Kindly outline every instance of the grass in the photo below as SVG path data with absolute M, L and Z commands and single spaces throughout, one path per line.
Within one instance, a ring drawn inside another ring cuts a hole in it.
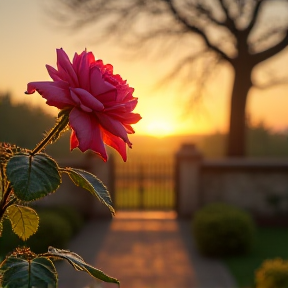
M 273 259 L 279 257 L 284 259 L 288 259 L 288 228 L 277 228 L 279 227 L 269 228 L 260 227 L 257 228 L 255 240 L 251 253 L 247 255 L 226 258 L 224 261 L 240 287 L 254 287 L 254 280 L 255 270 L 259 268 L 264 260 L 269 259 Z

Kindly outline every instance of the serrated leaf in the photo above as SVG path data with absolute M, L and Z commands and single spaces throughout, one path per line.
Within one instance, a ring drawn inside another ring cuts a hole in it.
M 21 153 L 30 153 L 28 152 L 30 151 L 25 148 L 18 147 L 18 146 L 13 144 L 2 142 L 0 142 L 0 201 L 1 201 L 6 188 L 8 188 L 8 182 L 6 175 L 6 165 L 9 160 L 13 155 Z
M 87 190 L 93 195 L 95 196 L 103 203 L 109 208 L 110 212 L 114 215 L 115 211 L 112 205 L 112 201 L 109 193 L 105 185 L 94 175 L 86 171 L 80 169 L 70 168 L 66 168 L 62 170 L 67 173 L 75 185 L 79 186 Z
M 36 211 L 31 208 L 23 206 L 17 205 L 11 205 L 11 206 L 7 208 L 5 214 L 11 222 L 12 228 L 15 234 L 19 236 L 21 239 L 25 241 L 37 231 L 39 223 L 39 218 L 36 212 Z
M 32 201 L 44 197 L 53 192 L 57 189 L 61 182 L 61 178 L 59 173 L 57 164 L 54 160 L 44 153 L 40 153 L 33 156 L 27 153 L 19 153 L 21 154 L 16 154 L 11 158 L 7 164 L 6 171 L 7 177 L 11 184 L 13 188 L 14 193 L 19 200 L 28 201 Z
M 4 262 L 3 260 L 0 270 L 2 275 L 2 279 L 1 284 L 3 288 L 30 288 L 34 287 L 41 288 L 47 288 L 49 284 L 51 287 L 57 287 L 57 273 L 54 265 L 50 259 L 45 257 L 37 257 L 31 260 L 27 260 L 13 256 L 9 256 Z
M 4 220 L 0 219 L 0 237 L 1 237 L 3 229 L 3 221 Z
M 87 273 L 91 276 L 100 280 L 110 283 L 115 283 L 119 285 L 121 283 L 115 278 L 111 277 L 107 275 L 102 271 L 93 267 L 85 262 L 82 257 L 75 253 L 70 251 L 55 248 L 50 246 L 48 250 L 47 256 L 52 256 L 66 260 L 73 266 L 75 270 L 79 271 L 83 271 Z

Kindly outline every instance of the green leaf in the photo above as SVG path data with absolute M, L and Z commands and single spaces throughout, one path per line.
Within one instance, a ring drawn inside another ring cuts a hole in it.
M 3 219 L 0 219 L 0 237 L 1 237 L 3 229 Z
M 39 223 L 39 218 L 36 212 L 31 208 L 23 206 L 17 205 L 12 205 L 6 209 L 5 215 L 7 216 L 11 223 L 14 233 L 18 235 L 21 239 L 25 241 L 26 240 L 37 231 Z
M 113 283 L 117 283 L 119 286 L 120 282 L 118 280 L 107 275 L 103 272 L 101 270 L 97 269 L 90 265 L 86 263 L 85 262 L 79 255 L 73 252 L 65 250 L 57 249 L 53 247 L 50 246 L 46 255 L 66 260 L 73 266 L 75 270 L 87 272 L 89 275 L 93 277 L 101 280 L 105 282 Z
M 1 165 L 0 167 L 0 201 L 2 200 L 4 189 L 4 175 L 2 176 L 3 173 L 1 172 L 3 171 Z
M 1 263 L 0 271 L 2 275 L 1 287 L 6 288 L 30 288 L 34 287 L 41 288 L 47 288 L 49 284 L 51 287 L 57 287 L 57 273 L 54 265 L 50 259 L 45 257 L 37 257 L 33 259 L 29 260 L 18 258 L 14 256 L 11 256 Z
M 14 193 L 19 200 L 28 201 L 32 201 L 44 197 L 53 192 L 57 189 L 61 182 L 61 178 L 58 169 L 57 163 L 51 158 L 47 155 L 42 153 L 37 154 L 33 156 L 27 153 L 22 153 L 20 154 L 16 154 L 11 158 L 7 164 L 6 171 L 7 177 L 11 184 L 13 188 Z
M 78 169 L 72 168 L 68 168 L 68 167 L 64 169 L 61 170 L 67 173 L 74 183 L 74 184 L 83 188 L 89 191 L 92 195 L 96 196 L 99 200 L 107 206 L 113 215 L 115 214 L 115 211 L 112 205 L 112 201 L 109 193 L 107 189 L 101 180 L 100 180 L 94 175 L 86 171 Z

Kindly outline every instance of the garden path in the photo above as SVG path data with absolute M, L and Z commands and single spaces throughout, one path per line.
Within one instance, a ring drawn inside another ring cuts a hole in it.
M 107 274 L 120 280 L 121 288 L 221 288 L 233 288 L 237 287 L 234 280 L 220 261 L 208 259 L 201 257 L 196 250 L 190 230 L 190 223 L 186 220 L 178 220 L 173 213 L 129 213 L 119 212 L 113 220 L 101 220 L 88 222 L 81 232 L 71 242 L 68 248 L 82 256 L 86 262 L 102 270 Z M 82 272 L 74 272 L 74 269 L 64 262 L 56 266 L 59 273 L 59 288 L 76 288 L 87 287 L 116 288 L 117 284 L 112 284 L 93 281 L 91 277 Z

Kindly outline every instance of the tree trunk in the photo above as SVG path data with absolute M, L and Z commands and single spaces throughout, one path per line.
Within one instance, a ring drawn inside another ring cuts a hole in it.
M 232 93 L 231 99 L 230 114 L 230 123 L 228 136 L 227 157 L 242 157 L 246 156 L 246 106 L 246 102 L 249 91 L 252 86 L 251 77 L 251 72 L 253 68 L 246 59 L 241 57 L 237 59 L 233 65 L 235 73 L 234 83 Z

